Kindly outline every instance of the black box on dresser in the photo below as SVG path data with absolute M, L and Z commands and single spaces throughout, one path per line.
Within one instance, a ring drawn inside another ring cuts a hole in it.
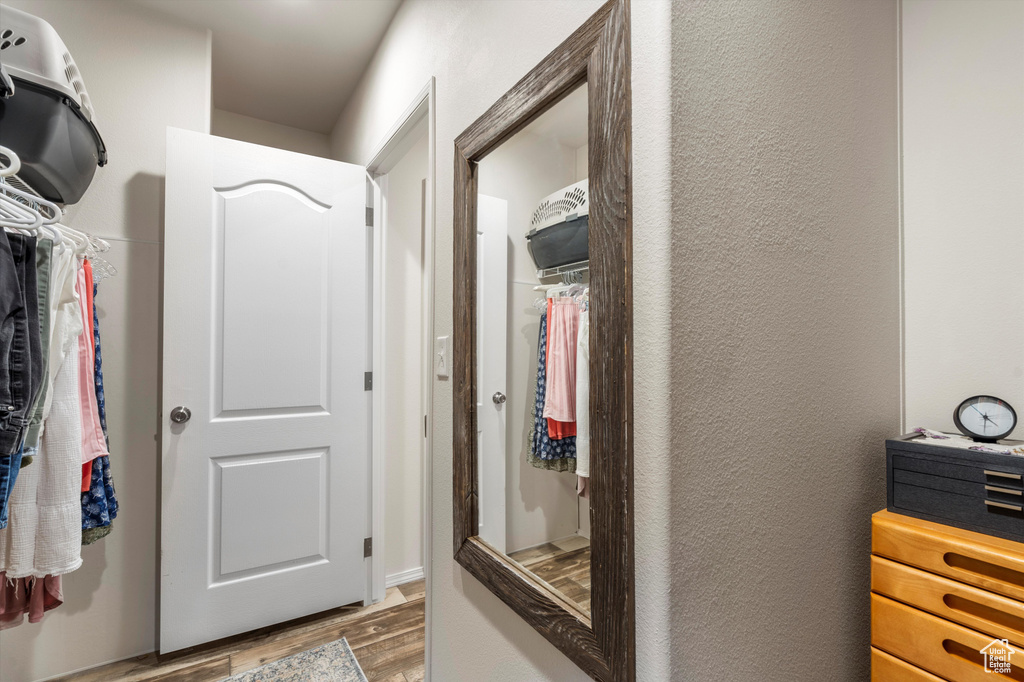
M 887 463 L 887 510 L 893 512 L 1016 541 L 1024 541 L 1024 456 L 976 451 L 921 442 L 921 434 L 911 433 L 886 441 Z M 1024 441 L 1004 440 L 999 445 L 1024 445 Z

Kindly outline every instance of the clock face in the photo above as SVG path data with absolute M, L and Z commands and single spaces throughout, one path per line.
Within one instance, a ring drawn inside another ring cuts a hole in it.
M 1016 427 L 1016 414 L 1012 407 L 1003 400 L 989 396 L 976 396 L 966 400 L 960 404 L 954 414 L 954 421 L 958 429 L 965 434 L 977 440 L 994 441 L 1006 437 Z

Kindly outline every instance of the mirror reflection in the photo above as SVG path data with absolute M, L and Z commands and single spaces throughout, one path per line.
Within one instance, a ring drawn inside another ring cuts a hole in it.
M 589 395 L 588 141 L 587 90 L 585 83 L 482 160 L 478 167 L 477 302 L 479 534 L 483 540 L 512 559 L 585 612 L 590 612 Z

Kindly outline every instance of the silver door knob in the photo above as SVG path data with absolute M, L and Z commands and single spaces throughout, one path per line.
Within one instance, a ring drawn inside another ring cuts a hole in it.
M 171 421 L 178 424 L 184 423 L 190 420 L 191 416 L 191 411 L 186 407 L 182 406 L 178 406 L 171 411 L 170 416 Z
M 507 398 L 503 393 L 499 392 L 495 392 L 492 397 L 493 404 L 500 405 L 506 402 Z

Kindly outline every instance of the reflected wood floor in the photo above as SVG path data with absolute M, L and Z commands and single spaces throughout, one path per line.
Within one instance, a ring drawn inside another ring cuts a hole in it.
M 590 613 L 591 591 L 590 567 L 591 563 L 589 540 L 580 536 L 572 536 L 564 539 L 511 553 L 509 557 L 526 568 L 537 577 L 546 582 L 563 595 L 577 604 L 586 612 Z
M 388 589 L 385 601 L 367 607 L 351 606 L 336 609 L 162 656 L 152 653 L 65 676 L 57 679 L 78 682 L 108 682 L 112 680 L 131 682 L 213 682 L 345 637 L 370 682 L 422 682 L 424 678 L 425 605 L 424 580 Z

